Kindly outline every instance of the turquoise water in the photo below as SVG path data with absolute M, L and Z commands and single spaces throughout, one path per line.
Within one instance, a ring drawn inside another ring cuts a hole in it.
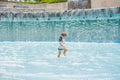
M 68 48 L 67 56 L 61 55 L 61 58 L 58 59 L 57 56 L 57 51 L 58 43 L 56 42 L 0 42 L 0 80 L 119 80 L 120 78 L 120 44 L 118 43 L 98 43 L 92 42 L 94 43 L 84 42 L 68 42 L 66 43 Z
M 106 41 L 110 40 L 111 41 L 116 40 L 120 40 L 120 14 L 102 14 L 100 15 L 96 15 L 78 16 L 72 16 L 66 17 L 68 16 L 60 17 L 54 17 L 36 18 L 1 18 L 0 23 L 0 40 L 3 41 L 58 41 L 59 36 L 63 31 L 67 32 L 68 36 L 67 37 L 67 41 L 89 41 L 93 40 L 98 41 L 103 40 L 101 41 Z
M 0 80 L 119 80 L 120 78 L 120 13 L 120 8 L 118 7 L 119 8 L 103 9 L 80 10 L 50 13 L 20 13 L 4 12 L 0 13 Z M 66 57 L 62 55 L 61 54 L 61 58 L 57 58 L 58 39 L 60 35 L 63 31 L 67 32 L 67 38 L 66 38 L 68 50 L 67 55 Z

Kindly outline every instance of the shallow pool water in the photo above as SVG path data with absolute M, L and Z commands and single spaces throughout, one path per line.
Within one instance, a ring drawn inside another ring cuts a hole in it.
M 62 53 L 61 58 L 58 59 L 57 57 L 57 53 L 58 43 L 56 42 L 0 42 L 0 80 L 119 80 L 120 78 L 120 43 L 98 43 L 86 42 L 88 43 L 82 42 L 68 42 L 66 43 L 68 48 L 67 56 L 65 57 Z

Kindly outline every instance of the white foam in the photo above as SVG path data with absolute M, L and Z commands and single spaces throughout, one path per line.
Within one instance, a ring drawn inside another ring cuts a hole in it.
M 35 65 L 49 65 L 49 63 L 47 62 L 37 61 L 33 61 L 35 62 L 29 62 L 30 64 Z
M 24 66 L 23 65 L 15 64 L 11 64 L 7 63 L 9 64 L 5 63 L 3 64 L 0 65 L 0 66 L 7 67 L 19 67 L 24 68 Z

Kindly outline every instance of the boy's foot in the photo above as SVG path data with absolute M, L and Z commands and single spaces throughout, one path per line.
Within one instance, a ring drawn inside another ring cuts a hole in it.
M 65 52 L 64 54 L 63 52 L 64 56 L 66 56 Z
M 59 54 L 57 57 L 60 58 Z

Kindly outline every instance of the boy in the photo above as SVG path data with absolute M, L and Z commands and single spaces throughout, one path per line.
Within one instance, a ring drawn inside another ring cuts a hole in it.
M 58 53 L 57 57 L 60 58 L 61 52 L 63 50 L 65 51 L 63 53 L 65 57 L 66 55 L 66 53 L 67 49 L 65 45 L 64 39 L 65 39 L 67 35 L 66 32 L 62 32 L 62 33 L 59 39 L 59 44 L 60 46 L 58 48 Z

